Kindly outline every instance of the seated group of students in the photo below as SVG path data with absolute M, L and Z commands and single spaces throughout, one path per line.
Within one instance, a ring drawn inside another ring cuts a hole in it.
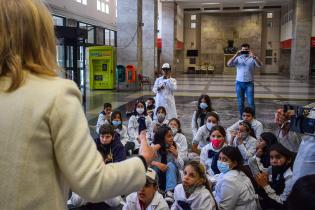
M 212 109 L 210 97 L 206 95 L 201 95 L 198 101 L 198 106 L 192 117 L 192 131 L 193 135 L 192 148 L 189 153 L 186 138 L 181 129 L 181 123 L 177 118 L 167 119 L 167 114 L 164 107 L 154 107 L 154 98 L 149 98 L 146 102 L 137 100 L 134 110 L 130 115 L 128 126 L 123 125 L 122 113 L 116 111 L 112 112 L 111 103 L 104 104 L 104 110 L 100 113 L 96 128 L 99 137 L 96 141 L 97 147 L 104 159 L 105 164 L 122 161 L 133 154 L 137 154 L 140 146 L 139 135 L 145 135 L 149 143 L 162 145 L 157 153 L 157 157 L 147 172 L 147 182 L 141 191 L 133 193 L 127 196 L 123 209 L 197 209 L 202 210 L 211 209 L 242 209 L 255 210 L 260 208 L 265 209 L 286 209 L 286 202 L 291 190 L 288 183 L 292 177 L 292 167 L 295 155 L 299 146 L 300 136 L 289 131 L 288 118 L 282 110 L 278 110 L 275 117 L 275 121 L 278 127 L 277 136 L 270 132 L 263 132 L 263 124 L 254 118 L 254 111 L 248 107 L 244 109 L 243 118 L 225 130 L 220 124 L 219 114 Z M 109 209 L 125 202 L 120 196 L 104 202 L 101 209 L 105 209 L 104 204 Z M 68 202 L 75 206 L 87 204 L 84 200 L 74 193 Z

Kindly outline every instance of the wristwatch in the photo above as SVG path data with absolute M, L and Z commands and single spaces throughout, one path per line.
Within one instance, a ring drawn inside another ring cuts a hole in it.
M 256 59 L 256 56 L 253 56 L 253 59 Z

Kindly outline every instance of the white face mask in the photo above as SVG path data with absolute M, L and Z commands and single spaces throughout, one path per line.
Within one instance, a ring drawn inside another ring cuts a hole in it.
M 142 114 L 144 113 L 144 108 L 136 108 L 137 113 L 141 115 Z
M 211 123 L 212 122 L 207 122 L 207 124 L 206 125 L 208 130 L 211 130 L 212 128 L 215 124 Z
M 177 128 L 171 128 L 173 135 L 174 136 L 177 134 L 178 130 Z

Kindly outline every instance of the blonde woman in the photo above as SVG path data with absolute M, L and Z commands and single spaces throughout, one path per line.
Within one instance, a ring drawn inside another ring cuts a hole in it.
M 41 0 L 0 0 L 0 108 L 1 112 L 0 129 L 0 203 L 1 209 L 11 210 L 26 209 L 32 210 L 47 209 L 65 210 L 69 186 L 75 192 L 89 201 L 96 202 L 123 194 L 127 194 L 141 189 L 146 181 L 145 173 L 147 164 L 151 164 L 156 148 L 147 146 L 145 134 L 141 134 L 140 138 L 143 143 L 139 156 L 120 163 L 105 165 L 90 135 L 86 119 L 82 110 L 80 93 L 73 81 L 62 79 L 57 77 L 56 51 L 54 29 L 51 15 Z

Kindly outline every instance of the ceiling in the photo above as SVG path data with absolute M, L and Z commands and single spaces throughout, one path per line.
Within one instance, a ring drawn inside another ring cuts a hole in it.
M 213 11 L 242 10 L 253 10 L 272 9 L 276 9 L 282 6 L 282 5 L 286 5 L 291 0 L 161 0 L 163 3 L 163 1 L 167 2 L 175 2 L 181 7 L 187 10 L 200 8 L 200 11 Z

